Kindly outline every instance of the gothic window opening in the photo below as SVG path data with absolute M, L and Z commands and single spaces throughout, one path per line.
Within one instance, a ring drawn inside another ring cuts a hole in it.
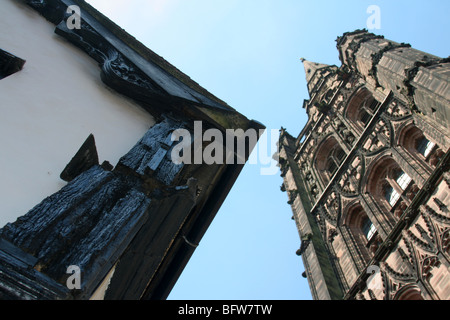
M 365 127 L 367 126 L 374 114 L 379 104 L 378 101 L 375 100 L 371 94 L 368 94 L 363 101 L 360 106 L 360 109 L 359 116 L 357 120 L 358 121 L 360 126 Z
M 406 173 L 402 172 L 401 172 L 398 177 L 396 181 L 398 185 L 399 185 L 402 190 L 406 190 L 406 189 L 409 185 L 409 184 L 412 180 Z
M 399 140 L 399 144 L 407 151 L 416 159 L 420 162 L 426 165 L 431 171 L 431 168 L 435 167 L 443 155 L 444 153 L 440 146 L 427 137 L 425 137 L 424 133 L 418 128 L 412 124 L 403 130 L 400 136 Z
M 367 112 L 366 110 L 362 109 L 359 114 L 358 119 L 364 126 L 364 127 L 368 124 L 370 120 L 372 115 Z
M 370 219 L 367 218 L 363 225 L 362 230 L 368 242 L 372 241 L 371 240 L 374 236 L 377 230 L 376 229 L 376 228 L 370 220 Z
M 21 70 L 25 64 L 25 60 L 19 58 L 1 49 L 0 50 L 0 80 L 9 76 Z
M 400 198 L 402 193 L 407 189 L 412 180 L 407 174 L 400 170 L 396 170 L 387 174 L 386 180 L 387 184 L 385 186 L 385 198 L 389 203 L 391 207 L 394 207 Z
M 378 247 L 379 243 L 379 237 L 377 237 L 377 230 L 375 226 L 365 212 L 361 205 L 357 203 L 347 210 L 344 224 L 347 226 L 356 244 L 357 248 L 356 248 L 361 254 L 365 261 L 369 261 L 375 251 Z
M 406 286 L 400 289 L 396 294 L 394 298 L 394 300 L 425 300 L 422 294 L 420 289 L 417 286 L 413 285 L 406 285 Z
M 388 156 L 385 156 L 376 163 L 370 170 L 366 186 L 366 190 L 370 195 L 380 206 L 380 207 L 385 214 L 384 219 L 390 223 L 394 223 L 404 212 L 411 202 L 411 198 L 410 196 L 414 189 L 415 184 L 412 178 L 407 173 L 402 170 L 395 160 Z
M 359 131 L 362 131 L 369 123 L 375 113 L 377 109 L 380 104 L 372 95 L 369 90 L 365 88 L 361 88 L 354 96 L 349 102 L 346 110 L 346 114 L 347 118 L 351 120 L 355 124 Z
M 392 207 L 395 205 L 400 197 L 400 194 L 391 186 L 389 185 L 385 187 L 385 197 L 391 206 Z
M 338 170 L 341 165 L 346 158 L 346 154 L 345 152 L 334 137 L 330 137 L 327 141 L 322 144 L 318 151 L 316 155 L 316 166 L 322 180 L 324 184 L 329 183 Z
M 436 144 L 428 140 L 428 139 L 424 137 L 419 141 L 418 142 L 417 151 L 421 154 L 426 158 L 428 157 L 436 145 Z
M 328 162 L 327 168 L 328 174 L 329 176 L 333 176 L 336 171 L 337 171 L 338 167 L 334 160 L 333 159 L 329 159 Z
M 341 147 L 337 145 L 332 150 L 329 155 L 327 163 L 328 163 L 327 169 L 329 178 L 331 179 L 331 178 L 336 172 L 339 167 L 342 163 L 345 158 L 346 154 L 345 153 Z

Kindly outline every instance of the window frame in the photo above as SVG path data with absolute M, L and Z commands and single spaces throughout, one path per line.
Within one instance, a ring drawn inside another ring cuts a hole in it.
M 377 230 L 375 226 L 368 217 L 367 220 L 364 222 L 362 227 L 361 230 L 365 236 L 369 244 L 377 232 Z
M 404 191 L 408 188 L 412 181 L 412 178 L 406 173 L 402 170 L 395 172 L 396 177 L 393 179 L 389 177 L 389 173 L 385 179 L 387 183 L 384 193 L 385 198 L 391 207 L 392 209 L 396 205 Z
M 417 141 L 416 149 L 419 154 L 420 154 L 426 159 L 429 157 L 436 145 L 436 144 L 428 139 L 424 136 L 419 140 L 421 141 Z

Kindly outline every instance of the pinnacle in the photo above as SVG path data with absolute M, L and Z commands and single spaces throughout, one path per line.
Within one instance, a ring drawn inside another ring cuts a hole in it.
M 309 61 L 304 58 L 299 59 L 301 60 L 303 64 L 305 69 L 305 73 L 307 82 L 310 82 L 311 79 L 317 70 L 327 67 L 330 65 L 318 63 Z

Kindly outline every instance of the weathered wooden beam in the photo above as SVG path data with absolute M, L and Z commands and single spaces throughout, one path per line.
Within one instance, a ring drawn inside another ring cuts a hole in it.
M 184 166 L 174 164 L 171 160 L 169 151 L 173 143 L 170 136 L 173 131 L 181 127 L 182 123 L 174 119 L 167 118 L 151 128 L 136 145 L 120 161 L 115 171 L 107 171 L 96 163 L 80 173 L 74 172 L 71 181 L 58 192 L 48 197 L 14 223 L 10 223 L 0 230 L 2 248 L 8 248 L 9 256 L 15 256 L 14 260 L 27 259 L 28 267 L 52 280 L 51 287 L 57 283 L 64 286 L 68 277 L 67 270 L 68 266 L 77 266 L 81 271 L 81 289 L 71 294 L 78 299 L 88 299 L 117 262 L 121 260 L 118 275 L 122 272 L 120 266 L 127 261 L 133 266 L 134 280 L 119 288 L 114 294 L 129 296 L 130 290 L 137 290 L 132 297 L 139 296 L 146 289 L 139 286 L 150 280 L 152 275 L 148 270 L 139 267 L 142 259 L 155 273 L 177 233 L 196 201 L 198 195 L 197 184 L 187 176 L 179 177 L 188 184 L 180 187 L 173 184 L 176 177 Z M 85 152 L 92 153 L 92 145 L 93 137 L 90 137 L 78 153 L 82 159 Z M 6 280 L 0 287 L 7 286 L 12 280 Z M 0 265 L 6 266 L 8 262 L 0 260 Z M 123 282 L 127 275 L 123 277 L 114 276 Z M 21 285 L 20 272 L 16 284 Z M 189 176 L 192 171 L 185 171 Z M 123 256 L 126 249 L 127 255 Z
M 179 188 L 172 194 L 166 197 L 153 201 L 149 208 L 149 216 L 147 220 L 131 243 L 129 247 L 116 266 L 110 285 L 104 299 L 139 300 L 149 284 L 155 276 L 158 269 L 177 235 L 180 228 L 184 223 L 196 203 L 197 180 L 191 178 L 185 188 Z
M 130 181 L 119 175 L 105 171 L 100 166 L 96 166 L 81 175 L 56 194 L 47 198 L 43 202 L 13 224 L 9 224 L 0 231 L 2 237 L 37 258 L 37 262 L 34 268 L 50 276 L 64 285 L 67 278 L 66 270 L 68 266 L 74 265 L 82 269 L 82 290 L 84 296 L 89 296 L 122 253 L 139 229 L 145 217 L 150 200 L 143 191 L 138 189 L 139 184 L 134 181 Z
M 27 254 L 7 241 L 0 239 L 0 300 L 68 300 L 72 299 L 70 292 L 67 288 L 33 268 L 37 259 Z
M 68 182 L 72 180 L 85 171 L 89 169 L 93 166 L 99 164 L 99 160 L 94 137 L 91 133 L 89 136 L 71 160 L 64 169 L 60 175 L 61 179 Z

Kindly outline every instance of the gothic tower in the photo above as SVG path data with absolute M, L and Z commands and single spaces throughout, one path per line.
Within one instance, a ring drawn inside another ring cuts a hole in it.
M 308 115 L 308 122 L 298 136 L 294 138 L 282 127 L 279 142 L 279 163 L 283 180 L 281 190 L 287 193 L 301 241 L 301 247 L 296 253 L 301 256 L 306 270 L 303 276 L 307 278 L 314 299 L 375 299 L 379 300 L 430 299 L 450 300 L 450 214 L 449 210 L 450 196 L 449 152 L 450 142 L 450 61 L 413 49 L 410 45 L 391 41 L 362 29 L 344 34 L 336 40 L 341 63 L 340 67 L 314 63 L 303 59 L 310 99 L 304 101 L 303 107 Z

